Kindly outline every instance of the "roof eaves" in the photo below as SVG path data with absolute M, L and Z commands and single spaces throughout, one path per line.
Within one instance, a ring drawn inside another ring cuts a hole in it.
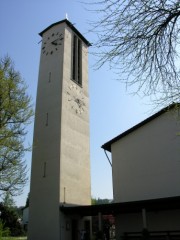
M 39 33 L 40 36 L 42 37 L 45 32 L 54 26 L 62 23 L 65 23 L 78 35 L 87 46 L 91 46 L 91 43 L 77 30 L 71 22 L 66 19 L 65 19 L 63 20 L 62 20 L 52 24 Z
M 82 216 L 92 216 L 96 215 L 100 212 L 104 215 L 109 214 L 128 213 L 137 212 L 141 212 L 144 207 L 147 211 L 149 211 L 170 210 L 171 209 L 180 209 L 180 196 L 175 196 L 173 197 L 169 197 L 154 199 L 142 200 L 127 202 L 112 203 L 106 204 L 95 205 L 75 206 L 68 206 L 64 205 L 64 204 L 60 206 L 60 210 L 65 214 L 70 214 L 70 215 L 74 214 L 78 214 Z
M 172 104 L 162 109 L 158 112 L 148 118 L 136 125 L 124 132 L 107 142 L 100 147 L 103 148 L 103 149 L 108 151 L 111 152 L 111 145 L 117 141 L 124 137 L 130 133 L 131 133 L 144 125 L 149 122 L 158 117 L 162 114 L 169 110 L 170 110 L 176 107 L 178 108 L 180 107 L 180 103 L 172 103 Z

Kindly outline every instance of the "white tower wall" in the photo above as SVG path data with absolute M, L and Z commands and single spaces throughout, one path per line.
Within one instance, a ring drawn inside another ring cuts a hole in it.
M 42 39 L 42 46 L 40 62 L 36 107 L 33 147 L 30 199 L 30 208 L 28 240 L 59 240 L 61 235 L 61 227 L 59 207 L 64 202 L 72 204 L 90 204 L 90 183 L 89 138 L 89 109 L 88 86 L 88 59 L 87 46 L 81 38 L 82 36 L 76 29 L 75 33 L 82 43 L 82 86 L 71 80 L 72 58 L 72 41 L 74 33 L 74 27 L 66 23 L 69 21 L 65 20 L 52 25 L 41 33 Z

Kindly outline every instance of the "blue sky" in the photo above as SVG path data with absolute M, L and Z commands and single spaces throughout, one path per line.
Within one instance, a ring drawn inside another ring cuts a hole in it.
M 25 0 L 0 0 L 0 30 L 1 34 L 0 43 L 0 58 L 7 54 L 14 60 L 16 70 L 18 70 L 28 86 L 28 91 L 32 98 L 34 106 L 35 106 L 37 84 L 40 54 L 40 43 L 41 37 L 37 34 L 53 23 L 61 20 L 65 18 L 67 12 L 69 19 L 82 34 L 92 43 L 96 40 L 96 35 L 89 31 L 90 27 L 88 21 L 97 19 L 97 14 L 87 11 L 81 2 L 74 0 L 33 0 L 29 1 Z M 95 71 L 93 67 L 96 60 L 92 54 L 90 48 L 89 61 L 89 71 L 90 111 L 90 138 L 91 160 L 91 181 L 92 197 L 113 199 L 112 184 L 112 175 L 111 168 L 101 147 L 106 142 L 144 119 L 150 115 L 152 107 L 149 103 L 148 99 L 140 98 L 129 93 L 134 89 L 127 91 L 125 86 L 118 81 L 113 71 L 108 69 L 108 65 L 104 66 L 100 69 Z M 17 205 L 24 205 L 29 191 L 29 184 L 25 187 L 23 195 L 15 198 Z M 32 144 L 33 130 L 33 123 L 28 128 L 28 134 L 26 139 L 27 143 Z M 30 176 L 31 157 L 31 153 L 27 153 L 26 158 Z

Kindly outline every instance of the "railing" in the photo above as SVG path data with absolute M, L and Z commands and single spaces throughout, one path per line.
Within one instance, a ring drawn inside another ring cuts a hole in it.
M 180 230 L 176 230 L 178 231 L 152 231 L 134 232 L 125 232 L 121 239 L 126 240 L 180 240 Z

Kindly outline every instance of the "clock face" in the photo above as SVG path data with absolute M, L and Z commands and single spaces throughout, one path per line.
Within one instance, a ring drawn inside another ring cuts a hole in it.
M 51 55 L 55 52 L 58 51 L 59 47 L 62 45 L 63 35 L 62 33 L 56 32 L 57 33 L 53 33 L 44 40 L 42 48 L 42 53 L 46 55 Z
M 71 109 L 73 109 L 74 110 L 76 114 L 80 114 L 81 115 L 85 110 L 85 106 L 83 93 L 81 89 L 75 84 L 71 84 L 68 88 L 67 95 L 68 97 L 68 101 L 71 107 Z

